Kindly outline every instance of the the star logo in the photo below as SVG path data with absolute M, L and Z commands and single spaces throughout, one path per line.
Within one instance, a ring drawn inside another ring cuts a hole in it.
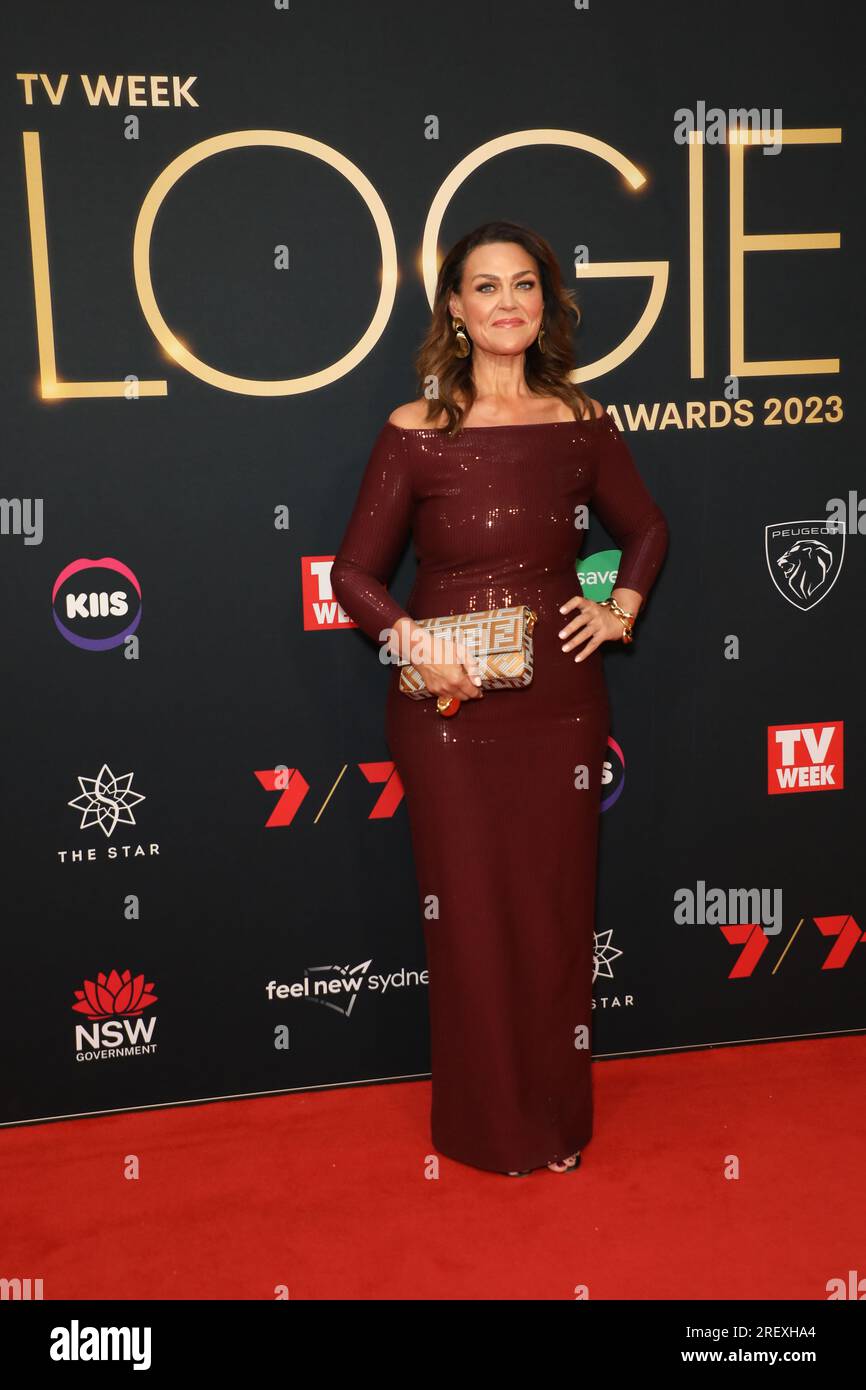
M 612 928 L 604 932 L 596 933 L 594 938 L 593 983 L 599 976 L 612 979 L 613 973 L 611 966 L 613 961 L 624 953 L 611 945 Z
M 136 824 L 131 808 L 146 798 L 142 795 L 131 790 L 132 772 L 116 777 L 105 763 L 96 778 L 78 777 L 82 794 L 66 804 L 82 812 L 80 829 L 88 829 L 97 824 L 109 838 L 118 824 Z

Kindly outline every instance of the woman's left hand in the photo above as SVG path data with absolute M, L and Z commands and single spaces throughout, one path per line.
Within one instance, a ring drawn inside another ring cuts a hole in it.
M 576 608 L 580 611 L 558 634 L 563 642 L 563 651 L 569 651 L 589 641 L 574 659 L 579 662 L 605 641 L 621 641 L 623 637 L 623 624 L 609 608 L 577 594 L 563 605 L 560 611 L 564 616 Z

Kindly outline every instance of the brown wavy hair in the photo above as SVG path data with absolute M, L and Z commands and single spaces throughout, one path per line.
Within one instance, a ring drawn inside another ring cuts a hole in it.
M 445 410 L 448 422 L 440 428 L 452 438 L 462 430 L 465 416 L 476 397 L 472 374 L 472 351 L 465 359 L 455 355 L 456 340 L 447 303 L 452 292 L 460 294 L 466 259 L 477 246 L 499 242 L 516 243 L 523 247 L 537 262 L 544 302 L 542 321 L 545 349 L 542 353 L 536 340 L 525 352 L 525 381 L 533 393 L 561 398 L 579 419 L 595 416 L 588 396 L 569 376 L 577 364 L 572 333 L 582 315 L 573 291 L 565 289 L 557 259 L 549 243 L 534 231 L 518 223 L 502 220 L 484 223 L 458 241 L 447 254 L 440 267 L 429 329 L 414 359 L 420 393 L 425 396 L 431 379 L 438 384 L 438 395 L 428 399 L 427 422 L 436 419 Z M 458 395 L 465 403 L 465 409 L 458 403 Z

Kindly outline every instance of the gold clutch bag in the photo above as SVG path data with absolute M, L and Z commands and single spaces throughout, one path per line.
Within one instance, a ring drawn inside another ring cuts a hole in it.
M 416 626 L 427 629 L 434 635 L 462 641 L 477 658 L 482 679 L 481 688 L 485 690 L 518 689 L 527 686 L 533 678 L 533 656 L 532 633 L 538 616 L 526 604 L 504 608 L 417 620 Z M 419 699 L 432 696 L 416 666 L 408 662 L 401 663 L 399 690 L 410 698 Z

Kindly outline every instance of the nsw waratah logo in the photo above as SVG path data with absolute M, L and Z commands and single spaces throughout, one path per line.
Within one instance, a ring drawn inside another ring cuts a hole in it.
M 55 581 L 52 592 L 53 615 L 56 626 L 64 638 L 72 644 L 89 651 L 104 651 L 118 646 L 138 628 L 141 618 L 141 586 L 129 567 L 116 558 L 105 557 L 97 560 L 82 558 L 65 567 Z
M 77 777 L 82 794 L 66 804 L 82 813 L 80 829 L 87 829 L 97 825 L 109 838 L 118 824 L 135 825 L 132 807 L 145 799 L 144 795 L 133 791 L 131 787 L 133 772 L 116 777 L 106 763 L 96 777 Z
M 153 1054 L 158 1049 L 154 1037 L 157 1015 L 141 1016 L 157 999 L 153 982 L 147 982 L 143 973 L 133 977 L 129 969 L 121 973 L 113 969 L 108 975 L 100 971 L 95 981 L 84 979 L 83 988 L 74 990 L 76 1001 L 70 1008 L 78 1015 L 84 1015 L 89 1022 L 77 1022 L 75 1029 L 75 1055 L 78 1062 L 104 1061 L 122 1057 Z
M 145 1008 L 157 1001 L 153 982 L 146 983 L 144 974 L 133 977 L 128 969 L 121 974 L 115 968 L 107 975 L 100 971 L 95 981 L 85 980 L 82 988 L 74 991 L 77 1002 L 71 1006 L 74 1011 L 82 1013 L 92 1020 L 122 1015 L 129 1016 L 139 1016 Z

